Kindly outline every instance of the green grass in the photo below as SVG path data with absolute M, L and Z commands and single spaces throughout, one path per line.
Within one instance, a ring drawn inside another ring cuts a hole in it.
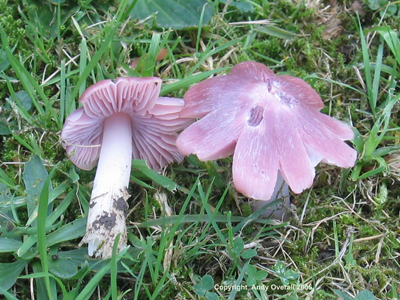
M 346 1 L 328 9 L 321 5 L 295 4 L 285 1 L 238 1 L 227 7 L 224 1 L 214 1 L 212 19 L 206 24 L 202 13 L 198 28 L 179 30 L 164 30 L 127 18 L 136 1 L 45 1 L 41 6 L 34 0 L 0 1 L 0 294 L 7 299 L 273 299 L 335 299 L 339 296 L 367 300 L 369 290 L 378 299 L 397 299 L 400 292 L 400 249 L 399 116 L 400 42 L 397 30 L 399 16 L 377 14 L 367 6 L 362 9 L 366 16 L 358 17 Z M 359 153 L 356 166 L 348 171 L 321 164 L 318 168 L 313 188 L 293 197 L 296 206 L 291 219 L 286 223 L 260 218 L 271 202 L 255 213 L 251 209 L 251 201 L 236 192 L 231 185 L 231 158 L 205 163 L 190 155 L 183 163 L 170 165 L 160 174 L 146 167 L 144 161 L 134 161 L 129 192 L 128 247 L 108 260 L 97 260 L 87 256 L 87 248 L 78 246 L 84 234 L 94 171 L 79 170 L 66 158 L 59 136 L 66 117 L 79 106 L 78 98 L 89 85 L 106 78 L 114 79 L 120 76 L 160 76 L 164 82 L 160 95 L 182 97 L 188 87 L 215 74 L 224 74 L 233 65 L 246 59 L 264 63 L 276 72 L 302 77 L 318 91 L 326 105 L 323 112 L 352 124 L 356 134 L 352 143 Z M 165 57 L 156 59 L 161 49 L 165 49 Z M 129 67 L 133 60 L 138 61 L 135 68 Z

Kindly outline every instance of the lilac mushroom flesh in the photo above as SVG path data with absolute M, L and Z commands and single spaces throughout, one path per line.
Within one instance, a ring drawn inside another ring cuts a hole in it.
M 85 91 L 80 99 L 82 106 L 69 115 L 62 130 L 61 137 L 68 156 L 73 163 L 78 167 L 85 170 L 90 170 L 97 166 L 90 203 L 86 233 L 81 243 L 88 243 L 88 255 L 105 258 L 111 257 L 113 244 L 117 234 L 121 234 L 118 247 L 118 251 L 126 246 L 127 239 L 126 220 L 128 192 L 132 159 L 144 159 L 151 168 L 158 170 L 173 161 L 180 161 L 184 158 L 175 145 L 177 133 L 188 125 L 189 119 L 180 118 L 179 114 L 184 104 L 183 99 L 163 97 L 158 97 L 161 86 L 161 80 L 155 77 L 143 78 L 135 78 L 119 78 L 114 81 L 104 80 L 93 85 Z
M 249 61 L 238 64 L 231 69 L 228 75 L 207 79 L 190 88 L 184 96 L 185 106 L 181 112 L 181 117 L 200 119 L 180 133 L 177 142 L 177 147 L 185 155 L 196 154 L 200 160 L 213 160 L 233 155 L 233 182 L 236 190 L 251 198 L 259 200 L 271 200 L 278 177 L 282 177 L 294 193 L 299 193 L 312 185 L 315 174 L 315 166 L 321 161 L 330 164 L 346 168 L 354 165 L 357 153 L 343 141 L 353 139 L 353 132 L 349 126 L 319 112 L 325 106 L 316 91 L 302 79 L 286 75 L 277 76 L 263 64 Z

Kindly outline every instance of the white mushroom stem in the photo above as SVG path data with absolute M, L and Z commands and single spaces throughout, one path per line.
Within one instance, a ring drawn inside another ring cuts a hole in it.
M 258 200 L 254 202 L 252 209 L 255 211 L 259 210 L 262 207 L 269 202 L 279 199 L 282 201 L 276 205 L 269 208 L 263 213 L 262 217 L 267 218 L 271 217 L 272 219 L 276 219 L 284 222 L 290 220 L 290 213 L 289 209 L 291 204 L 290 197 L 289 186 L 284 180 L 279 172 L 277 177 L 277 181 L 274 190 L 273 194 L 270 200 L 266 201 Z
M 130 177 L 132 157 L 132 134 L 130 117 L 124 113 L 119 113 L 106 118 L 103 125 L 103 135 L 101 149 L 90 202 L 86 233 L 80 244 L 88 243 L 88 254 L 91 256 L 107 258 L 111 257 L 114 241 L 117 235 L 121 234 L 118 247 L 118 251 L 126 247 L 127 238 L 126 219 L 126 215 L 128 207 L 127 202 L 129 195 L 127 191 Z

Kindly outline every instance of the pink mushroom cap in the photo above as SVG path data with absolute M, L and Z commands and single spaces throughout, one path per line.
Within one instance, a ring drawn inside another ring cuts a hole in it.
M 233 154 L 233 180 L 235 188 L 244 195 L 258 200 L 269 200 L 272 196 L 279 171 L 294 193 L 299 193 L 312 186 L 315 175 L 315 166 L 322 161 L 326 163 L 346 168 L 353 166 L 357 155 L 356 151 L 344 142 L 353 138 L 353 132 L 349 126 L 320 112 L 324 105 L 320 97 L 314 89 L 302 79 L 286 75 L 277 76 L 263 64 L 247 61 L 234 66 L 227 75 L 207 79 L 191 87 L 184 96 L 185 106 L 179 115 L 184 118 L 201 118 L 181 133 L 176 142 L 178 148 L 184 155 L 195 154 L 203 161 L 223 158 Z
M 102 80 L 91 86 L 83 93 L 80 99 L 82 106 L 70 114 L 67 118 L 61 134 L 63 145 L 70 160 L 78 167 L 85 170 L 91 170 L 97 163 L 99 156 L 102 142 L 103 124 L 105 119 L 117 113 L 124 113 L 130 116 L 132 129 L 133 159 L 144 159 L 151 168 L 158 170 L 173 161 L 180 161 L 184 158 L 175 145 L 178 131 L 186 127 L 191 121 L 186 118 L 180 118 L 179 114 L 184 105 L 184 99 L 164 97 L 159 97 L 162 81 L 155 77 L 140 78 L 132 77 L 121 78 L 114 80 Z

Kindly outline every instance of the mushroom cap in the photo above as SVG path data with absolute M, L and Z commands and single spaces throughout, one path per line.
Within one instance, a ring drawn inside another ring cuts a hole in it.
M 91 86 L 83 93 L 80 99 L 82 106 L 70 114 L 66 120 L 61 135 L 63 146 L 72 162 L 81 169 L 90 170 L 96 165 L 100 154 L 102 139 L 103 123 L 106 118 L 116 113 L 125 113 L 130 115 L 132 130 L 133 159 L 144 159 L 152 169 L 158 169 L 173 161 L 181 161 L 183 157 L 176 147 L 175 143 L 177 136 L 176 132 L 186 127 L 191 121 L 186 118 L 181 118 L 179 114 L 184 105 L 184 99 L 163 97 L 158 97 L 161 87 L 161 79 L 154 77 L 140 78 L 128 77 L 126 78 L 118 78 L 114 81 L 108 80 L 102 80 Z
M 211 160 L 225 157 L 233 154 L 233 180 L 236 190 L 253 199 L 267 200 L 271 199 L 279 171 L 294 193 L 299 193 L 312 185 L 315 174 L 315 166 L 321 161 L 343 167 L 350 167 L 354 165 L 357 152 L 342 141 L 353 139 L 353 132 L 349 126 L 319 112 L 325 106 L 316 91 L 302 79 L 286 75 L 277 76 L 262 63 L 244 62 L 233 67 L 227 75 L 207 79 L 190 88 L 184 97 L 186 106 L 181 112 L 181 117 L 202 118 L 181 132 L 177 140 L 177 147 L 184 155 L 196 154 L 200 160 Z

